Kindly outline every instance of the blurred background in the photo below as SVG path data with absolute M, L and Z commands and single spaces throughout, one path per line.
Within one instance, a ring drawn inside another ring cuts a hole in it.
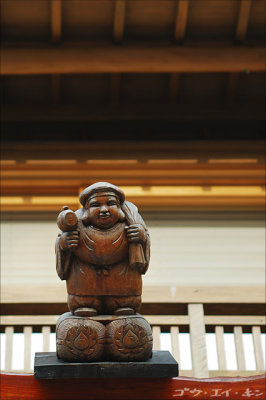
M 54 242 L 58 232 L 56 217 L 62 206 L 66 205 L 75 210 L 79 207 L 78 196 L 81 190 L 96 181 L 108 181 L 121 187 L 126 192 L 126 198 L 137 205 L 149 228 L 152 244 L 151 264 L 144 281 L 142 313 L 154 316 L 187 315 L 189 303 L 202 304 L 205 315 L 228 315 L 224 330 L 241 342 L 242 332 L 234 329 L 231 316 L 241 315 L 241 329 L 253 337 L 254 368 L 241 363 L 241 348 L 236 347 L 237 371 L 263 370 L 260 337 L 263 311 L 265 271 L 265 42 L 265 2 L 260 0 L 6 0 L 1 2 L 2 56 L 1 68 L 2 80 L 1 122 L 2 126 L 1 255 L 3 332 L 12 340 L 12 335 L 23 331 L 27 337 L 46 326 L 53 333 L 55 320 L 46 318 L 67 311 L 65 283 L 60 281 L 55 272 Z M 156 347 L 160 347 L 160 333 L 188 333 L 188 322 L 173 320 L 155 320 Z M 216 332 L 217 321 L 210 320 L 206 329 L 211 334 Z M 6 357 L 6 370 L 12 370 L 12 357 Z M 226 370 L 218 353 L 217 369 Z M 254 322 L 243 323 L 245 315 L 252 316 Z M 29 340 L 25 346 L 25 355 L 31 351 Z M 31 370 L 26 355 L 24 370 Z M 181 369 L 188 370 L 191 366 L 184 365 Z

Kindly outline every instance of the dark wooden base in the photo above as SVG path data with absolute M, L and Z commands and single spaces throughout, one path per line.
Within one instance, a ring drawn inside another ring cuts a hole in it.
M 34 373 L 34 377 L 38 379 L 51 379 L 74 378 L 168 378 L 178 376 L 178 364 L 168 351 L 153 351 L 152 356 L 148 361 L 132 362 L 108 362 L 104 361 L 100 362 L 80 363 L 73 363 L 65 362 L 57 358 L 56 353 L 51 352 L 35 353 Z

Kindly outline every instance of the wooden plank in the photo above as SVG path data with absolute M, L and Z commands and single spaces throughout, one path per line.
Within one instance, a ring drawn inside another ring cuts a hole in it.
M 80 46 L 64 45 L 59 48 L 51 47 L 22 48 L 18 47 L 2 47 L 2 56 L 1 75 L 51 74 L 92 73 L 172 73 L 221 72 L 242 72 L 245 68 L 251 72 L 265 71 L 265 47 L 242 47 L 238 46 L 226 47 L 206 47 L 200 46 L 196 47 L 152 46 L 125 45 L 121 47 L 107 46 Z
M 168 303 L 185 305 L 189 303 L 203 303 L 207 305 L 215 303 L 219 304 L 219 311 L 229 303 L 231 308 L 234 304 L 237 309 L 239 303 L 239 311 L 245 307 L 251 305 L 255 315 L 259 303 L 264 306 L 265 300 L 265 290 L 264 286 L 258 286 L 254 287 L 246 286 L 191 286 L 187 287 L 181 286 L 175 286 L 175 291 L 171 290 L 171 286 L 146 285 L 144 288 L 142 298 L 143 303 L 150 303 L 161 304 Z M 45 285 L 19 285 L 15 284 L 9 285 L 2 285 L 1 296 L 1 303 L 18 305 L 20 303 L 27 303 L 31 304 L 40 303 L 50 305 L 54 303 L 66 303 L 66 291 L 64 283 L 55 282 L 48 287 Z
M 264 374 L 265 370 L 257 371 L 259 370 L 244 370 L 246 371 L 238 370 L 209 370 L 209 377 L 211 378 L 216 377 L 227 377 L 231 378 L 236 377 L 251 377 L 255 376 L 262 375 Z M 179 372 L 179 377 L 181 378 L 185 377 L 186 378 L 193 378 L 193 371 L 191 370 L 182 370 L 182 368 Z M 20 370 L 12 370 L 12 374 L 20 374 L 23 372 Z M 2 371 L 5 372 L 7 371 Z
M 42 165 L 25 165 L 7 166 L 3 172 L 2 179 L 25 180 L 31 177 L 37 185 L 39 173 L 39 180 L 45 183 L 50 180 L 62 179 L 66 182 L 69 180 L 78 179 L 82 170 L 87 179 L 95 179 L 100 175 L 108 174 L 116 178 L 124 178 L 128 175 L 128 185 L 121 185 L 126 186 L 125 190 L 130 187 L 131 192 L 141 193 L 144 189 L 136 185 L 132 184 L 132 179 L 140 179 L 144 172 L 146 178 L 159 179 L 166 178 L 171 179 L 181 179 L 183 171 L 183 178 L 187 185 L 180 185 L 184 191 L 185 195 L 193 194 L 198 195 L 203 194 L 207 197 L 213 193 L 208 193 L 200 187 L 204 185 L 203 179 L 209 179 L 208 183 L 213 191 L 220 195 L 233 195 L 237 189 L 228 185 L 223 184 L 215 185 L 216 180 L 228 179 L 237 175 L 238 179 L 243 179 L 246 174 L 250 179 L 254 179 L 253 186 L 237 184 L 236 186 L 240 189 L 240 195 L 244 192 L 245 195 L 259 193 L 258 187 L 261 184 L 256 182 L 256 179 L 262 179 L 264 176 L 263 164 L 254 167 L 246 165 L 242 166 L 235 166 L 231 165 L 231 170 L 226 166 L 215 167 L 214 165 L 202 164 L 195 167 L 177 163 L 154 164 L 154 166 L 143 166 L 140 162 L 132 166 L 121 163 L 116 165 L 111 162 L 109 163 L 97 164 L 92 167 L 89 163 L 77 164 L 74 166 L 70 164 L 60 167 L 56 165 L 52 166 Z M 172 187 L 168 184 L 155 185 L 153 182 L 151 190 L 147 194 L 154 192 L 153 187 L 160 186 L 171 194 L 179 193 L 178 188 Z M 194 180 L 198 180 L 196 185 L 192 185 L 188 180 Z M 199 184 L 201 179 L 202 185 Z
M 215 377 L 227 377 L 233 379 L 233 377 L 246 377 L 257 376 L 263 374 L 264 374 L 265 370 L 264 369 L 260 371 L 256 370 L 209 370 L 209 376 L 210 378 Z M 179 372 L 179 376 L 182 377 L 186 377 L 193 378 L 193 371 L 189 370 L 182 370 L 182 368 Z
M 252 0 L 241 0 L 240 5 L 236 31 L 235 36 L 235 41 L 239 43 L 244 42 L 246 36 L 248 25 Z
M 264 370 L 259 371 L 249 370 L 250 371 L 246 370 L 245 371 L 241 370 L 209 370 L 209 377 L 211 378 L 215 377 L 217 380 L 217 377 L 226 377 L 232 379 L 234 378 L 232 377 L 250 377 L 254 376 L 263 375 L 264 374 Z M 179 376 L 182 377 L 193 378 L 193 372 L 190 370 L 180 370 Z
M 38 380 L 34 378 L 33 374 L 1 374 L 1 398 L 5 399 L 7 392 L 10 400 L 16 400 L 20 398 L 24 398 L 28 400 L 54 400 L 62 398 L 65 400 L 98 400 L 102 399 L 117 400 L 146 400 L 150 399 L 159 400 L 169 400 L 174 398 L 191 399 L 197 395 L 196 399 L 203 400 L 217 397 L 217 392 L 220 400 L 227 400 L 230 398 L 236 400 L 242 400 L 247 397 L 247 393 L 255 393 L 259 399 L 264 399 L 266 394 L 265 387 L 265 375 L 253 377 L 219 378 L 200 379 L 180 377 L 168 379 L 163 382 L 159 379 L 118 379 L 104 379 L 104 386 L 101 379 L 78 379 L 52 380 Z
M 224 330 L 222 326 L 216 326 L 215 329 L 216 339 L 217 353 L 219 370 L 226 370 L 226 358 L 225 354 L 224 337 Z
M 256 369 L 259 370 L 264 370 L 264 360 L 262 348 L 261 337 L 261 330 L 260 326 L 253 326 L 252 328 L 252 332 L 254 348 L 255 357 L 256 365 Z
M 33 142 L 26 143 L 21 140 L 10 143 L 6 142 L 4 145 L 4 159 L 11 160 L 60 160 L 73 160 L 73 153 L 81 155 L 81 159 L 100 160 L 133 160 L 136 155 L 154 160 L 182 158 L 196 158 L 200 155 L 207 159 L 234 159 L 234 160 L 258 157 L 265 159 L 264 144 L 263 140 L 250 142 L 249 140 L 237 141 L 222 140 L 217 141 L 211 140 L 206 142 L 198 141 L 169 141 L 165 140 L 159 141 L 146 141 L 138 142 L 131 140 L 125 144 L 122 140 L 114 143 L 110 140 L 105 142 L 98 141 L 92 142 L 85 140 L 81 143 L 76 141 L 70 143 L 57 141 L 51 142 L 44 142 L 40 144 Z M 87 156 L 89 151 L 91 152 L 90 157 Z M 23 158 L 21 154 L 23 151 Z
M 252 0 L 241 0 L 238 19 L 236 31 L 235 36 L 235 41 L 238 43 L 244 42 L 246 35 L 247 31 L 251 5 Z M 230 105 L 234 102 L 236 96 L 238 83 L 238 73 L 230 73 L 229 76 L 228 86 L 227 93 L 227 101 Z
M 43 344 L 42 351 L 45 352 L 49 352 L 50 348 L 50 336 L 51 330 L 49 326 L 43 326 L 42 328 L 43 340 Z
M 115 43 L 117 44 L 122 43 L 124 34 L 125 25 L 126 5 L 126 0 L 115 0 L 114 18 L 113 29 L 113 38 Z
M 187 325 L 189 324 L 189 320 L 188 316 L 184 315 L 174 316 L 176 315 L 144 315 L 144 319 L 145 317 L 151 325 L 161 325 L 159 326 L 166 325 Z
M 5 326 L 8 325 L 13 325 L 17 326 L 20 325 L 26 326 L 27 325 L 31 326 L 38 325 L 54 325 L 56 324 L 59 317 L 59 315 L 3 315 L 1 318 L 1 325 Z
M 238 326 L 235 326 L 234 329 L 234 333 L 236 350 L 236 354 L 238 369 L 240 370 L 244 370 L 246 369 L 244 351 L 243 341 L 242 332 L 242 327 Z
M 55 45 L 61 41 L 62 33 L 62 1 L 60 0 L 51 0 L 51 35 L 52 41 Z
M 256 324 L 257 325 L 265 325 L 265 317 L 263 316 L 257 316 L 249 315 L 251 316 L 225 315 L 222 316 L 218 315 L 216 315 L 211 316 L 205 316 L 204 318 L 206 326 L 207 325 L 231 325 L 229 326 L 236 325 L 241 325 L 246 326 L 244 325 L 251 326 Z
M 24 336 L 24 372 L 30 372 L 31 370 L 31 341 L 32 327 L 28 326 L 27 326 L 23 328 Z
M 261 374 L 264 374 L 265 371 L 263 370 L 259 371 L 249 370 L 212 370 L 213 371 L 209 371 L 210 378 L 211 377 L 229 377 L 232 379 L 234 378 L 232 377 L 237 377 L 241 376 L 242 377 L 246 377 L 257 376 Z
M 209 376 L 207 358 L 206 337 L 204 321 L 204 313 L 202 304 L 188 304 L 188 313 L 190 321 L 190 340 L 191 346 L 192 364 L 193 368 L 194 376 L 198 378 L 206 378 Z
M 63 180 L 58 181 L 58 186 L 54 180 L 39 181 L 36 179 L 31 180 L 25 179 L 14 179 L 12 187 L 11 179 L 2 180 L 2 204 L 11 205 L 19 204 L 24 205 L 25 203 L 30 204 L 51 204 L 55 205 L 61 203 L 61 201 L 67 200 L 76 206 L 79 206 L 78 201 L 75 201 L 75 196 L 78 190 L 78 180 L 76 179 Z M 143 171 L 143 176 L 132 178 L 132 181 L 127 181 L 127 177 L 115 177 L 115 183 L 120 186 L 128 185 L 129 183 L 137 186 L 150 185 L 152 179 Z M 169 186 L 178 185 L 183 186 L 191 179 L 194 184 L 202 185 L 201 177 L 181 178 L 183 177 L 177 178 L 172 177 L 167 179 Z M 249 177 L 249 182 L 245 181 L 245 184 L 251 185 L 255 183 L 259 184 L 263 177 Z M 153 181 L 156 186 L 162 186 L 162 176 L 157 181 L 155 177 Z M 227 185 L 234 185 L 234 178 L 227 177 Z M 206 180 L 213 181 L 211 177 L 207 177 Z M 240 200 L 245 194 L 241 196 L 235 196 Z M 255 193 L 254 191 L 249 194 L 254 197 Z M 256 196 L 263 196 L 263 191 L 262 194 L 257 193 Z M 231 192 L 234 197 L 237 193 Z M 109 179 L 110 181 L 114 181 L 114 179 Z M 235 190 L 239 187 L 237 184 Z M 168 176 L 166 172 L 164 176 Z M 37 185 L 33 185 L 35 181 Z M 167 192 L 166 190 L 165 196 L 167 196 Z M 26 199 L 30 200 L 27 203 Z M 53 195 L 54 199 L 51 198 Z
M 180 362 L 180 357 L 179 340 L 179 328 L 176 326 L 171 326 L 170 330 L 171 338 L 171 344 L 172 354 L 173 356 L 177 362 Z
M 152 327 L 153 341 L 153 349 L 156 350 L 160 350 L 161 348 L 160 340 L 161 328 L 158 326 L 154 326 Z
M 265 326 L 265 316 L 257 316 L 249 315 L 251 316 L 228 315 L 208 315 L 204 317 L 205 325 L 227 325 L 231 326 L 237 324 L 243 326 L 254 326 L 252 325 Z M 12 325 L 16 326 L 21 325 L 40 325 L 55 325 L 60 315 L 3 315 L 1 318 L 1 325 L 4 326 Z M 171 325 L 189 325 L 189 317 L 185 315 L 144 315 L 144 319 L 145 317 L 151 325 Z
M 179 0 L 177 6 L 176 22 L 175 27 L 174 41 L 177 43 L 183 43 L 183 42 L 185 38 L 185 34 L 187 25 L 187 21 L 189 4 L 189 0 Z
M 5 371 L 8 372 L 12 370 L 12 365 L 13 347 L 13 340 L 14 328 L 11 326 L 5 328 L 6 341 L 5 346 Z
M 243 201 L 254 199 L 263 199 L 265 195 L 263 188 L 256 186 L 251 187 L 245 186 L 237 186 L 233 187 L 229 186 L 213 186 L 206 192 L 202 186 L 186 186 L 180 185 L 178 189 L 174 186 L 165 186 L 159 185 L 153 186 L 147 191 L 142 187 L 133 185 L 131 186 L 127 185 L 125 190 L 128 200 L 135 199 L 139 206 L 141 198 L 151 199 L 160 198 L 163 202 L 171 199 L 180 199 L 182 204 L 182 199 L 193 199 L 194 196 L 198 199 L 215 200 L 219 203 L 226 203 L 226 200 L 233 198 L 230 200 L 239 199 L 237 200 L 243 199 Z M 78 204 L 74 196 L 54 196 L 54 198 L 50 196 L 40 196 L 36 195 L 29 198 L 21 196 L 14 197 L 2 196 L 1 203 L 3 206 L 11 204 L 18 204 L 16 205 L 32 203 L 32 205 L 45 204 L 43 203 L 52 204 L 61 204 L 62 200 L 65 201 Z M 57 174 L 59 180 L 61 174 Z M 120 185 L 123 190 L 124 186 Z M 34 170 L 32 175 L 35 175 Z
M 128 195 L 126 199 L 136 204 L 143 211 L 197 211 L 255 211 L 260 212 L 264 211 L 265 205 L 265 196 L 262 190 L 260 195 L 244 196 L 246 195 L 238 196 L 229 195 L 221 197 L 215 196 L 168 196 L 170 197 L 165 196 L 147 195 L 149 196 Z M 3 212 L 18 212 L 29 211 L 33 212 L 38 211 L 53 211 L 55 212 L 66 203 L 66 198 L 39 197 L 35 197 L 34 201 L 27 201 L 27 198 L 25 199 L 10 198 L 2 197 L 1 208 Z M 67 204 L 71 208 L 77 208 L 77 203 L 73 198 L 73 202 Z

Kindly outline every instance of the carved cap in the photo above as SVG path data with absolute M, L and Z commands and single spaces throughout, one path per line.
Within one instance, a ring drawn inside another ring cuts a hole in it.
M 87 199 L 96 194 L 96 193 L 109 192 L 107 193 L 113 192 L 119 199 L 122 204 L 125 200 L 125 195 L 123 191 L 118 187 L 114 185 L 107 182 L 98 182 L 91 185 L 82 191 L 79 197 L 79 200 L 82 205 L 85 206 Z

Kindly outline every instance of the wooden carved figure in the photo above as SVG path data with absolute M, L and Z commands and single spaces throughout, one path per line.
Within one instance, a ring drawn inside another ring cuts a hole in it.
M 147 228 L 135 205 L 125 200 L 125 196 L 122 190 L 114 185 L 104 182 L 98 182 L 86 188 L 80 195 L 80 202 L 83 207 L 74 212 L 65 206 L 59 215 L 57 222 L 61 231 L 56 242 L 56 266 L 59 277 L 67 283 L 69 313 L 64 314 L 60 318 L 57 325 L 57 352 L 59 357 L 68 360 L 90 361 L 104 357 L 121 360 L 141 360 L 146 359 L 150 356 L 152 343 L 152 336 L 150 327 L 146 320 L 138 314 L 141 304 L 142 282 L 141 275 L 145 273 L 149 265 L 150 251 L 150 240 Z

